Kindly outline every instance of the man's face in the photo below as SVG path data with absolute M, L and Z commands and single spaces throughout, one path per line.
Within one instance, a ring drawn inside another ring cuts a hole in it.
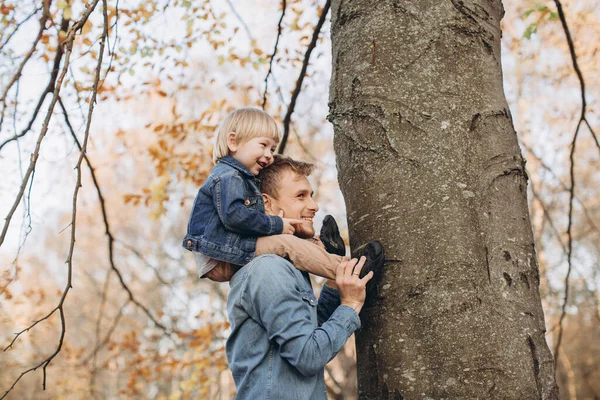
M 283 171 L 277 193 L 277 200 L 265 194 L 265 205 L 267 214 L 278 215 L 281 210 L 283 210 L 285 218 L 300 219 L 304 220 L 303 224 L 295 226 L 296 230 L 295 235 L 302 238 L 312 238 L 315 233 L 313 222 L 314 217 L 319 208 L 313 198 L 313 190 L 307 178 L 292 171 Z

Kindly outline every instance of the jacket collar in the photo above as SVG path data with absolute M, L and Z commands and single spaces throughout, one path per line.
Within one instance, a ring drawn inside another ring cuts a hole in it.
M 222 162 L 232 167 L 247 176 L 252 178 L 256 178 L 246 167 L 230 155 L 228 155 L 218 160 L 218 164 Z

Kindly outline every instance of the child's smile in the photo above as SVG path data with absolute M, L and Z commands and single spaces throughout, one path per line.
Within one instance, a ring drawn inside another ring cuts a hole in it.
M 273 155 L 278 143 L 275 139 L 268 137 L 256 137 L 230 147 L 230 152 L 233 157 L 247 168 L 254 176 L 258 175 L 261 170 L 272 164 L 273 160 Z

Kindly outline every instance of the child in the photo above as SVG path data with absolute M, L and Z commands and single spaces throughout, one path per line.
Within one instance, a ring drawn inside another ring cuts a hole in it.
M 243 266 L 255 257 L 264 254 L 275 254 L 289 258 L 296 268 L 330 279 L 335 279 L 335 269 L 344 258 L 338 255 L 328 254 L 326 250 L 313 242 L 293 236 L 295 224 L 300 224 L 304 221 L 265 214 L 264 204 L 259 187 L 260 183 L 256 176 L 273 162 L 273 156 L 280 139 L 279 130 L 273 118 L 258 108 L 240 108 L 229 114 L 218 128 L 213 158 L 216 164 L 211 173 L 199 190 L 191 213 L 183 246 L 194 253 L 199 275 L 203 277 L 220 262 Z

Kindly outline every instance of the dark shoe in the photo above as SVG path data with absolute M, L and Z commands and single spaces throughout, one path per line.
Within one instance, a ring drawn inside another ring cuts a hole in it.
M 374 240 L 367 243 L 356 251 L 359 256 L 365 256 L 366 260 L 360 272 L 359 278 L 362 278 L 371 271 L 375 274 L 367 284 L 366 288 L 367 296 L 367 300 L 372 299 L 377 288 L 377 284 L 381 277 L 383 271 L 385 259 L 384 249 L 380 241 Z
M 338 226 L 335 220 L 331 215 L 326 215 L 323 221 L 323 224 L 320 231 L 320 239 L 328 253 L 337 255 L 341 256 L 345 256 L 346 252 L 345 244 L 340 234 Z

